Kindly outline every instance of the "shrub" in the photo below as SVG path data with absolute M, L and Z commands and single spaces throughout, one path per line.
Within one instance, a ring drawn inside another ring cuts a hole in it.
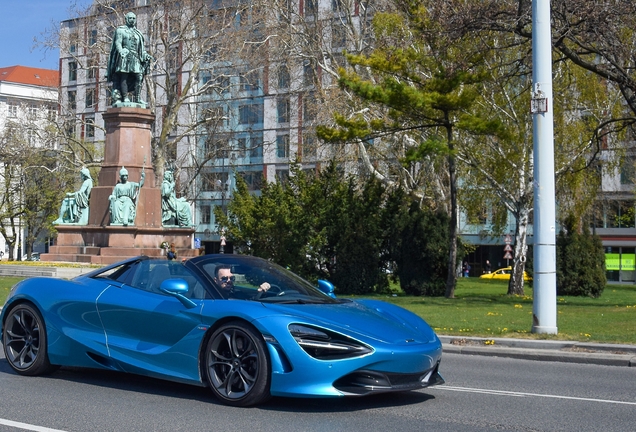
M 576 220 L 572 215 L 566 219 L 564 226 L 557 239 L 557 295 L 600 297 L 606 284 L 605 261 L 604 251 L 601 240 L 598 236 L 591 234 L 585 225 L 581 230 L 577 225 Z

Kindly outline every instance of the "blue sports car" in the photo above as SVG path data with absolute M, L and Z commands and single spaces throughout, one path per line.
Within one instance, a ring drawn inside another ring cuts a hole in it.
M 438 371 L 442 352 L 440 340 L 425 321 L 405 309 L 377 300 L 336 299 L 330 282 L 320 281 L 317 287 L 277 265 L 259 258 L 237 255 L 205 255 L 182 262 L 135 257 L 72 279 L 32 278 L 21 281 L 13 287 L 0 316 L 2 342 L 6 359 L 16 373 L 27 375 L 50 373 L 60 366 L 103 368 L 209 387 L 222 402 L 236 406 L 249 406 L 262 403 L 272 396 L 303 397 L 357 396 L 385 392 L 414 390 L 444 382 Z

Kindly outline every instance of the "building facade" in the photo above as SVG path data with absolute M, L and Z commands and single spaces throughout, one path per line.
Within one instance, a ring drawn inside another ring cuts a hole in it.
M 3 139 L 2 145 L 12 145 L 16 139 L 33 146 L 43 145 L 44 136 L 41 132 L 44 124 L 58 116 L 58 99 L 59 73 L 55 70 L 28 67 L 16 65 L 0 68 L 0 133 Z M 20 218 L 16 218 L 16 234 L 11 227 L 10 221 L 4 221 L 7 228 L 7 236 L 18 236 L 12 255 L 18 259 L 24 256 L 24 235 Z M 9 251 L 4 237 L 0 235 L 0 251 L 5 257 Z M 0 163 L 0 177 L 5 180 L 5 165 Z M 2 204 L 6 207 L 11 205 L 4 199 Z M 40 243 L 40 251 L 44 252 L 44 243 Z M 12 134 L 12 129 L 17 134 Z

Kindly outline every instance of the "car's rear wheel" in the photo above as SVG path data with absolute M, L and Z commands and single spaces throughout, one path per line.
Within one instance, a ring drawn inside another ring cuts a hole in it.
M 205 354 L 207 380 L 216 396 L 226 404 L 236 406 L 249 406 L 263 403 L 271 397 L 270 390 L 271 376 L 268 353 L 263 339 L 259 332 L 247 323 L 237 321 L 228 323 L 215 330 L 207 344 Z
M 5 357 L 13 370 L 20 374 L 29 376 L 45 374 L 58 368 L 51 365 L 48 358 L 46 331 L 43 318 L 37 309 L 29 304 L 23 303 L 12 308 L 7 315 L 3 328 L 2 340 Z

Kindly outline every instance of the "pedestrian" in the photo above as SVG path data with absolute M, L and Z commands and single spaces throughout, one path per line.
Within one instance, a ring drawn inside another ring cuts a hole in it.
M 470 268 L 471 268 L 468 262 L 469 261 L 464 261 L 462 269 L 463 275 L 465 278 L 469 277 Z
M 490 260 L 486 260 L 485 269 L 485 273 L 490 274 L 491 272 L 491 265 L 489 261 Z
M 176 259 L 177 255 L 174 243 L 170 243 L 170 248 L 167 253 L 167 258 L 168 260 L 172 260 Z

